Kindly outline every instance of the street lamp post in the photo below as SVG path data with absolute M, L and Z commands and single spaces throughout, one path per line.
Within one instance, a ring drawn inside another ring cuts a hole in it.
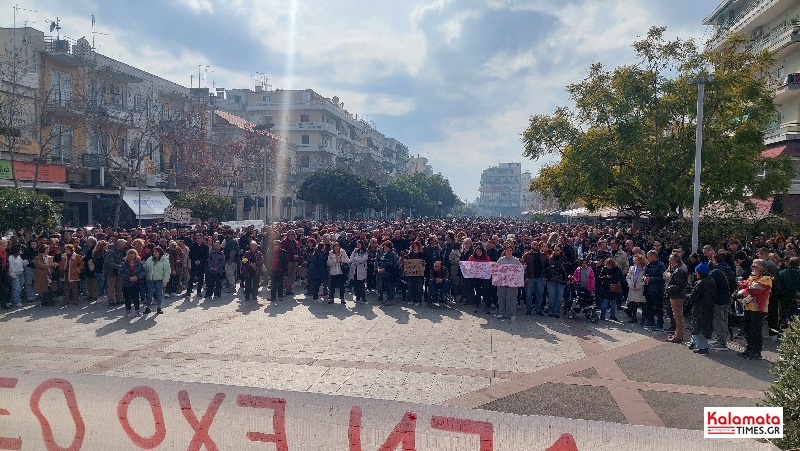
M 263 149 L 263 156 L 262 193 L 264 204 L 264 210 L 263 219 L 265 224 L 267 223 L 269 214 L 268 205 L 267 176 L 268 152 L 269 140 L 273 138 L 270 136 L 271 130 L 276 125 L 272 122 L 265 124 L 261 124 L 255 127 L 256 130 L 266 130 L 269 135 L 260 139 Z
M 699 215 L 700 193 L 701 159 L 703 132 L 703 117 L 704 113 L 703 109 L 705 84 L 713 82 L 714 76 L 710 75 L 704 77 L 698 77 L 696 81 L 698 90 L 697 101 L 696 138 L 695 163 L 694 172 L 694 191 L 693 208 L 692 231 L 692 252 L 698 252 L 699 240 Z

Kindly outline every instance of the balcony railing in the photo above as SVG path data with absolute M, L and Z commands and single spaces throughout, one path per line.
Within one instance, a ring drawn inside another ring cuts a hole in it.
M 334 125 L 323 122 L 298 122 L 293 124 L 276 125 L 272 130 L 279 131 L 325 131 L 333 134 L 337 133 Z
M 74 58 L 79 61 L 86 63 L 94 63 L 95 54 L 88 41 L 84 39 L 74 40 L 67 37 L 63 37 L 45 36 L 45 53 L 53 55 L 65 55 Z
M 756 53 L 766 49 L 772 52 L 776 52 L 784 48 L 793 43 L 800 41 L 800 21 L 794 19 L 783 23 L 766 34 L 749 43 L 746 47 L 749 52 Z
M 718 27 L 714 36 L 707 43 L 708 48 L 715 48 L 724 42 L 730 34 L 735 33 L 742 29 L 746 26 L 762 13 L 777 3 L 782 0 L 753 0 L 732 19 L 725 24 Z
M 788 122 L 777 125 L 775 125 L 764 131 L 765 139 L 765 143 L 769 144 L 782 141 L 789 139 L 795 139 L 800 136 L 800 122 Z

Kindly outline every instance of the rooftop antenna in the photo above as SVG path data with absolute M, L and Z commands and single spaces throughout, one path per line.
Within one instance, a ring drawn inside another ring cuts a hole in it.
M 269 76 L 269 75 L 265 73 L 261 72 L 255 72 L 255 74 L 253 78 L 258 81 L 258 82 L 261 86 L 263 90 L 268 91 L 272 90 L 272 85 L 268 84 Z
M 95 16 L 91 14 L 92 32 L 92 50 L 96 50 L 95 43 L 95 35 L 99 34 L 108 36 L 107 35 L 109 34 L 95 31 Z
M 50 23 L 49 30 L 51 33 L 55 30 L 57 33 L 57 40 L 60 40 L 60 18 L 57 17 L 55 21 L 49 20 L 45 21 Z

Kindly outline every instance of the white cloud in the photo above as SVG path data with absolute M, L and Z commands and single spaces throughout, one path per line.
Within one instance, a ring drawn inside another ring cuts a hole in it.
M 193 11 L 197 13 L 204 13 L 202 12 L 213 13 L 213 6 L 210 0 L 175 0 L 177 4 L 186 6 Z

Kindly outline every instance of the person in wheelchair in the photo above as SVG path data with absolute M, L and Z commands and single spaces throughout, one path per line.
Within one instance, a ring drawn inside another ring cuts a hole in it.
M 437 302 L 442 302 L 446 300 L 449 293 L 451 282 L 448 270 L 444 268 L 441 261 L 436 261 L 429 274 L 428 287 L 429 296 L 428 303 Z

